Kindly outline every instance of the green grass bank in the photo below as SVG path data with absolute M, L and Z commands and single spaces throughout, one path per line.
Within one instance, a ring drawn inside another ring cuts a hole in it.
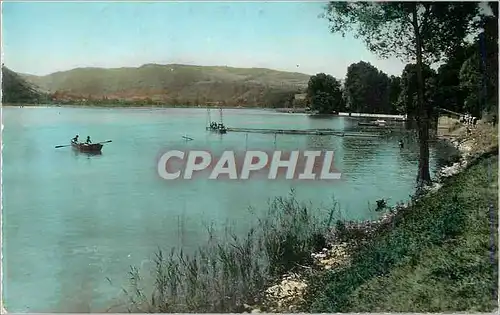
M 458 311 L 481 312 L 492 311 L 497 307 L 494 289 L 498 287 L 498 278 L 494 271 L 498 261 L 497 247 L 498 243 L 498 153 L 496 149 L 479 157 L 461 173 L 445 180 L 441 189 L 413 204 L 408 210 L 396 215 L 391 224 L 382 228 L 368 241 L 353 252 L 351 266 L 340 270 L 319 272 L 309 279 L 310 286 L 306 296 L 305 311 L 319 312 L 437 312 Z M 493 231 L 494 246 L 490 243 Z

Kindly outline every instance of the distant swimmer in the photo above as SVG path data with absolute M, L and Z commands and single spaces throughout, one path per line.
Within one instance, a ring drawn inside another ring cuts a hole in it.
M 400 148 L 404 148 L 404 144 L 402 140 L 399 140 L 399 146 Z

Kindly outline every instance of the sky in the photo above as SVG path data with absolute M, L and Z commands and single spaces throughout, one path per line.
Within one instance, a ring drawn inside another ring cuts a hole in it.
M 396 59 L 381 60 L 367 50 L 361 40 L 330 33 L 327 20 L 320 18 L 325 2 L 258 2 L 12 2 L 2 3 L 2 58 L 6 66 L 17 72 L 40 75 L 82 67 L 134 67 L 149 63 L 168 64 L 185 64 L 240 67 L 259 67 L 312 74 L 323 72 L 341 79 L 345 77 L 348 65 L 364 60 L 390 75 L 400 75 L 404 67 L 403 63 Z

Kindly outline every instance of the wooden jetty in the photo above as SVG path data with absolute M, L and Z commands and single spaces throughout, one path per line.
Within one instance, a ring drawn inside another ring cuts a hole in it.
M 379 137 L 383 135 L 379 133 L 353 132 L 347 132 L 331 129 L 281 129 L 259 128 L 238 128 L 228 127 L 223 124 L 222 116 L 222 108 L 219 109 L 220 113 L 220 123 L 216 123 L 211 120 L 210 113 L 210 108 L 207 108 L 207 123 L 206 130 L 214 132 L 218 132 L 222 134 L 229 132 L 251 133 L 270 134 L 274 134 L 275 136 L 279 134 L 288 135 L 318 135 L 329 136 L 352 137 Z
M 453 116 L 457 118 L 455 119 L 460 119 L 462 117 L 466 115 L 461 113 L 456 112 L 446 109 L 438 107 L 435 109 L 439 112 L 443 112 L 450 116 Z
M 346 132 L 330 129 L 277 129 L 255 128 L 236 128 L 226 127 L 227 132 L 257 133 L 266 134 L 279 134 L 302 135 L 325 135 L 347 137 L 380 137 L 382 134 L 371 134 L 363 132 Z
M 360 113 L 356 113 L 340 112 L 339 111 L 338 116 L 348 117 L 363 118 L 375 118 L 393 120 L 400 121 L 404 121 L 408 120 L 406 115 L 401 115 L 381 114 L 376 114 Z

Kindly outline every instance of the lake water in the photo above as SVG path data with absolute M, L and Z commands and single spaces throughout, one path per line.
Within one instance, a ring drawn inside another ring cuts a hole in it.
M 21 108 L 3 107 L 3 243 L 4 301 L 9 312 L 42 312 L 103 311 L 126 283 L 130 265 L 145 265 L 158 246 L 165 248 L 181 245 L 188 250 L 204 243 L 207 237 L 205 226 L 213 224 L 218 228 L 231 224 L 238 232 L 246 231 L 255 220 L 255 215 L 247 210 L 251 206 L 258 212 L 266 209 L 269 198 L 287 195 L 293 187 L 299 200 L 310 202 L 319 207 L 331 205 L 332 196 L 340 203 L 344 219 L 372 219 L 375 215 L 367 206 L 382 198 L 389 198 L 390 204 L 407 199 L 413 191 L 417 168 L 418 148 L 408 137 L 404 150 L 397 147 L 401 134 L 379 138 L 294 135 L 277 135 L 230 133 L 223 135 L 211 134 L 205 130 L 207 115 L 206 109 L 155 109 Z M 235 182 L 199 180 L 167 182 L 157 175 L 157 157 L 167 148 L 174 149 L 207 148 L 217 153 L 225 149 L 244 150 L 248 148 L 269 150 L 326 149 L 335 151 L 335 167 L 342 172 L 342 179 L 335 182 L 266 181 L 260 180 Z M 281 128 L 331 128 L 356 131 L 358 120 L 347 117 L 315 119 L 299 114 L 280 114 L 269 110 L 224 110 L 224 123 L 230 127 Z M 102 155 L 91 157 L 73 152 L 71 148 L 54 149 L 56 145 L 67 144 L 76 133 L 84 140 L 88 134 L 95 141 L 113 140 L 104 146 Z M 433 171 L 441 151 L 433 147 L 431 154 Z M 219 119 L 218 112 L 212 111 L 212 118 Z M 183 138 L 184 134 L 195 140 L 187 142 Z

